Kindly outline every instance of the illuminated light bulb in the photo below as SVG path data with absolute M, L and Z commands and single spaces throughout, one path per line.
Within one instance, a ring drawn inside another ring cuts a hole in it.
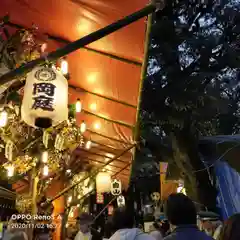
M 66 173 L 67 171 L 67 173 L 71 173 L 71 169 L 67 169 Z
M 180 187 L 177 188 L 177 193 L 181 193 L 185 195 L 186 195 L 186 189 L 185 188 L 180 186 Z
M 76 112 L 79 113 L 82 111 L 82 104 L 80 100 L 81 99 L 77 99 L 76 106 Z
M 80 204 L 77 204 L 77 207 L 80 207 Z
M 82 198 L 81 197 L 81 195 L 78 195 L 78 199 Z
M 6 111 L 2 111 L 0 114 L 0 127 L 5 127 L 7 124 L 8 119 L 8 115 Z
M 90 140 L 89 139 L 86 143 L 86 147 L 85 145 L 86 149 L 90 149 L 91 148 L 91 144 L 92 144 Z
M 63 75 L 67 75 L 68 73 L 68 62 L 67 61 L 63 59 L 61 62 L 61 71 Z
M 86 131 L 86 123 L 83 121 L 80 126 L 80 130 L 82 134 L 83 133 Z
M 77 29 L 81 36 L 82 35 L 86 35 L 93 31 L 92 29 L 92 25 L 90 20 L 88 19 L 91 19 L 86 16 L 86 18 L 87 19 L 81 18 L 79 22 L 78 21 Z
M 90 108 L 92 111 L 96 111 L 97 109 L 97 104 L 96 103 L 92 103 L 91 105 L 90 103 Z
M 102 95 L 103 95 L 103 93 L 102 89 L 96 89 L 92 92 Z
M 72 200 L 72 196 L 69 196 L 68 201 L 69 202 L 73 201 Z
M 45 165 L 43 168 L 43 174 L 44 176 L 48 176 L 49 170 L 48 166 Z
M 97 130 L 99 130 L 101 128 L 101 124 L 98 122 L 94 124 L 94 128 Z
M 177 189 L 177 193 L 181 193 L 182 189 L 182 187 L 178 187 Z
M 48 161 L 48 152 L 46 151 L 45 150 L 42 154 L 42 161 L 43 163 L 47 163 Z
M 12 177 L 14 175 L 14 171 L 15 169 L 13 165 L 11 165 L 7 167 L 7 173 L 8 177 Z
M 92 73 L 87 76 L 87 81 L 92 84 L 96 82 L 97 77 L 97 73 Z

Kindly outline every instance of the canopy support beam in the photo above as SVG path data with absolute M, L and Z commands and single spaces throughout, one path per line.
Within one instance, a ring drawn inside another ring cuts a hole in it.
M 105 205 L 101 211 L 97 214 L 92 223 L 94 223 L 106 210 L 113 201 L 116 200 L 117 196 L 113 196 L 113 198 Z
M 116 148 L 110 145 L 107 145 L 94 140 L 91 140 L 91 142 L 100 146 L 104 146 L 102 147 L 108 148 L 115 151 L 120 151 L 123 149 Z
M 116 148 L 114 152 L 114 150 L 107 150 L 103 148 L 99 147 L 101 146 L 95 146 L 97 147 L 94 146 L 92 147 L 88 150 L 92 149 L 90 150 L 97 150 L 97 153 L 101 154 L 104 153 L 109 153 L 113 155 L 115 155 L 123 150 L 124 149 L 118 149 L 118 152 L 116 152 Z M 93 140 L 92 143 L 94 143 Z
M 92 134 L 98 135 L 99 136 L 103 138 L 106 138 L 113 141 L 128 145 L 129 145 L 133 144 L 122 140 L 107 136 L 103 134 L 95 132 L 95 131 L 88 129 L 86 130 Z
M 124 151 L 115 157 L 111 159 L 104 164 L 98 168 L 92 173 L 91 173 L 87 176 L 80 180 L 68 187 L 63 190 L 54 197 L 45 203 L 47 205 L 60 197 L 64 194 L 66 193 L 84 181 L 88 178 L 92 178 L 96 176 L 102 169 L 114 161 L 122 156 L 133 148 L 134 148 L 136 144 L 134 144 L 132 145 L 124 150 Z
M 85 157 L 87 158 L 84 157 L 84 158 L 80 160 L 88 160 L 97 164 L 102 165 L 105 163 L 97 160 L 91 159 L 93 158 L 89 158 Z M 113 167 L 119 169 L 121 169 L 121 167 L 110 164 L 107 166 Z M 114 160 L 117 161 L 119 160 Z M 109 171 L 111 171 L 110 169 Z
M 86 160 L 91 162 L 95 162 L 100 164 L 104 164 L 104 162 L 102 161 L 87 157 L 83 156 L 82 159 L 80 155 L 81 160 Z M 122 161 L 118 159 L 116 159 L 115 162 L 124 163 L 126 163 L 126 161 Z M 114 166 L 112 167 L 120 168 L 114 165 L 109 164 L 109 166 Z
M 102 95 L 98 93 L 95 93 L 85 89 L 78 87 L 74 87 L 76 86 L 69 85 L 69 88 L 71 88 L 76 91 L 79 92 L 83 92 L 96 96 L 100 98 L 104 98 L 102 99 L 107 100 L 121 104 L 127 107 L 130 107 L 135 109 L 138 107 L 136 106 L 121 100 L 117 100 L 117 99 Z
M 140 112 L 141 108 L 143 84 L 147 74 L 148 60 L 149 54 L 150 38 L 152 26 L 153 18 L 153 14 L 150 14 L 148 17 L 146 33 L 144 51 L 144 56 L 143 63 L 141 71 L 141 77 L 139 87 L 139 95 L 137 107 L 136 118 L 136 122 L 133 134 L 133 138 L 135 142 L 138 142 L 140 137 Z M 136 154 L 137 148 L 135 147 L 133 154 L 133 159 L 131 173 L 132 174 L 133 169 L 133 165 L 136 159 Z M 154 1 L 156 0 L 152 0 L 152 2 Z
M 139 61 L 126 58 L 118 56 L 114 54 L 105 52 L 100 50 L 94 49 L 90 47 L 83 47 L 84 50 L 90 51 L 95 53 L 101 55 L 120 61 L 130 64 L 135 65 L 141 67 L 142 63 Z M 48 38 L 49 39 L 62 44 L 68 44 L 72 42 L 68 40 L 61 37 L 55 36 L 52 35 L 48 33 L 44 33 Z M 5 23 L 4 24 L 10 27 L 12 27 L 18 29 L 27 29 L 27 27 L 25 27 L 19 24 L 14 23 L 10 21 Z
M 46 62 L 46 58 L 49 61 L 54 61 L 71 53 L 75 51 L 80 48 L 82 48 L 87 45 L 100 39 L 120 29 L 140 19 L 155 11 L 157 7 L 153 4 L 149 4 L 149 5 L 142 9 L 122 19 L 107 26 L 88 35 L 65 46 L 54 51 L 50 53 L 46 56 L 43 56 L 35 60 L 29 62 L 5 74 L 0 77 L 0 84 L 4 84 L 10 81 L 15 78 L 23 75 L 30 71 L 35 67 Z
M 109 118 L 107 118 L 103 116 L 93 113 L 83 109 L 82 112 L 86 114 L 91 115 L 97 118 L 99 118 L 105 121 L 109 121 L 108 122 L 117 124 L 123 126 L 127 128 L 134 129 L 134 126 L 124 122 L 116 120 L 113 120 Z
M 82 151 L 88 153 L 88 154 L 97 156 L 102 157 L 108 159 L 114 159 L 114 156 L 113 158 L 105 155 L 102 155 L 102 154 L 90 151 L 83 148 L 80 148 L 81 153 Z M 119 159 L 120 157 L 117 159 L 114 160 L 117 161 L 125 163 L 127 162 L 121 159 Z M 79 156 L 81 156 L 80 154 Z

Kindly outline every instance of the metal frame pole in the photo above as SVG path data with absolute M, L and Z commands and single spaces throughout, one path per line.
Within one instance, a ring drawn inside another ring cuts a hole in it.
M 140 111 L 142 99 L 143 84 L 147 74 L 148 60 L 149 54 L 150 36 L 152 27 L 153 15 L 154 14 L 150 14 L 148 17 L 147 24 L 146 35 L 145 39 L 144 54 L 143 62 L 141 72 L 141 77 L 139 87 L 139 95 L 137 107 L 136 118 L 136 122 L 134 132 L 134 142 L 139 142 L 140 134 Z M 137 146 L 136 144 L 133 155 L 133 160 L 131 172 L 132 174 L 133 169 L 133 165 L 135 161 L 136 155 Z

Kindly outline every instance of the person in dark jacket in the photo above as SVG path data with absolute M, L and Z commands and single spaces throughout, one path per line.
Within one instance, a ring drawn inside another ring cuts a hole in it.
M 181 193 L 177 193 L 175 194 L 171 194 L 168 199 L 167 201 L 166 208 L 166 215 L 172 228 L 173 229 L 174 229 L 170 235 L 164 238 L 164 240 L 212 240 L 211 236 L 210 238 L 206 233 L 200 231 L 197 226 L 197 212 L 194 204 L 192 200 L 188 197 Z
M 221 230 L 220 235 L 218 239 L 219 240 L 239 240 L 240 238 L 240 213 L 239 213 L 230 217 L 224 224 Z
M 161 226 L 163 237 L 168 236 L 170 232 L 170 225 L 168 221 L 167 220 L 163 220 L 161 223 Z
M 155 240 L 153 237 L 143 232 L 138 228 L 134 228 L 134 216 L 132 213 L 132 211 L 126 208 L 122 207 L 115 210 L 113 215 L 112 218 L 112 223 L 113 231 L 115 231 L 115 233 L 111 236 L 109 240 Z

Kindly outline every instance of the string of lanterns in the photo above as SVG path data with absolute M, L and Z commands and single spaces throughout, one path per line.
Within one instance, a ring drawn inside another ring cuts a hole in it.
M 116 179 L 111 180 L 111 175 L 107 172 L 101 172 L 97 174 L 96 179 L 96 202 L 100 204 L 104 202 L 104 197 L 103 193 L 107 192 L 111 192 L 112 195 L 117 197 L 117 203 L 118 207 L 122 207 L 125 206 L 125 199 L 123 195 L 122 194 L 122 184 L 120 180 Z
M 117 206 L 120 207 L 124 207 L 125 205 L 125 198 L 122 194 L 122 184 L 120 180 L 116 179 L 112 179 L 112 178 L 109 172 L 99 172 L 95 178 L 96 188 L 96 203 L 99 204 L 103 204 L 104 202 L 104 193 L 109 193 L 109 192 L 115 197 L 116 197 Z M 76 210 L 81 206 L 81 212 L 83 207 L 79 202 L 75 200 L 73 202 L 73 196 L 77 196 L 77 198 L 79 201 L 90 192 L 93 190 L 94 185 L 92 185 L 93 181 L 89 186 L 89 182 L 90 180 L 88 177 L 81 185 L 77 186 L 77 188 L 73 190 L 67 198 L 67 203 L 68 207 L 70 207 L 69 217 L 72 218 L 77 214 Z M 85 175 L 79 175 L 76 180 L 77 182 L 85 177 L 83 176 Z M 113 209 L 113 205 L 109 205 L 109 215 L 111 215 L 111 213 L 110 209 L 114 210 Z M 75 193 L 76 189 L 78 192 L 78 194 Z M 74 184 L 74 180 L 72 183 Z M 78 188 L 80 188 L 80 192 L 79 190 Z

